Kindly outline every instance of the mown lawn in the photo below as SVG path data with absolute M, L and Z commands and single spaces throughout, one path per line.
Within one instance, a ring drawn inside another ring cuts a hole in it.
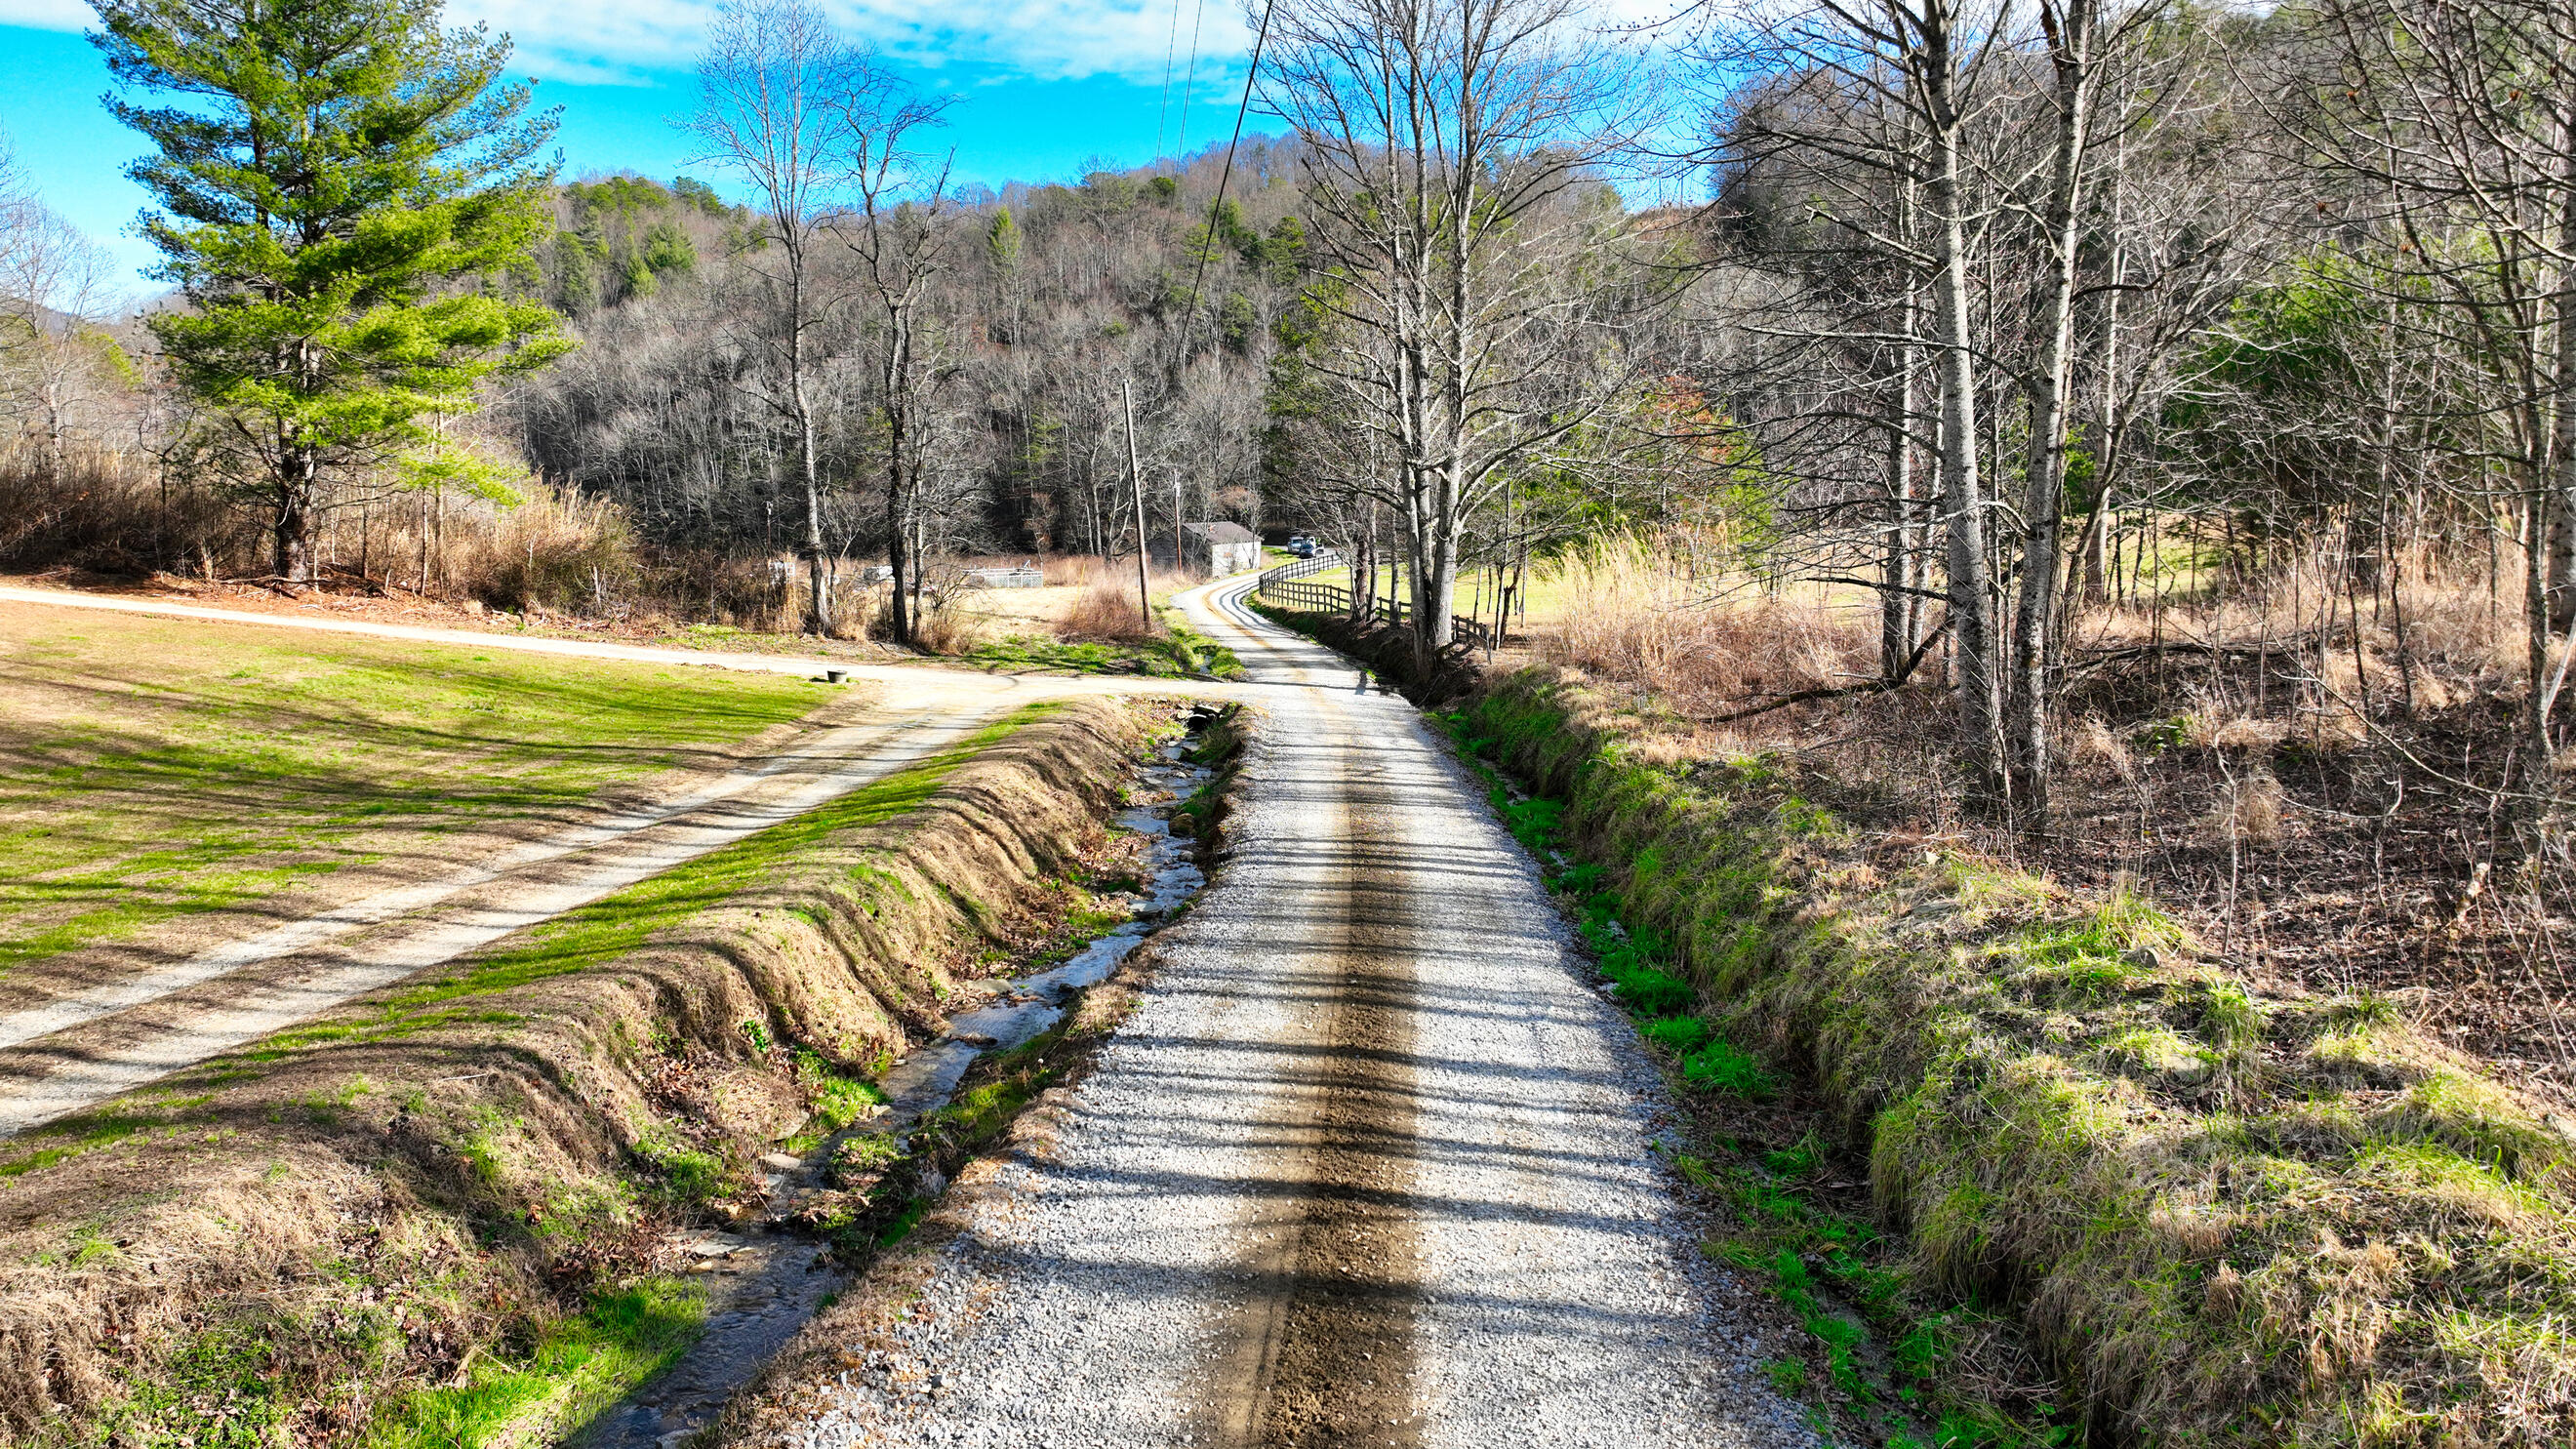
M 443 836 L 478 822 L 565 816 L 609 787 L 688 762 L 815 709 L 823 692 L 800 680 L 180 621 L 13 604 L 0 607 L 0 972 L 81 947 L 133 936 L 179 917 L 250 906 L 292 886 L 391 854 L 440 852 Z

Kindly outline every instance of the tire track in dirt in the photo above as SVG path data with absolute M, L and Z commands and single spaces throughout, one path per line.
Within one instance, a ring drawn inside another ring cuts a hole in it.
M 800 770 L 808 772 L 882 748 L 899 725 L 869 721 L 825 731 L 758 765 L 692 784 L 662 799 L 510 847 L 479 863 L 429 879 L 386 889 L 159 966 L 63 994 L 40 1005 L 0 1014 L 0 1051 L 87 1024 L 264 963 L 317 950 L 330 943 L 437 906 L 506 877 L 614 845 L 686 815 L 750 794 L 775 777 Z
M 1312 1042 L 1314 1078 L 1295 1089 L 1307 1117 L 1292 1169 L 1295 1193 L 1257 1201 L 1246 1222 L 1246 1277 L 1269 1288 L 1244 1305 L 1223 1337 L 1221 1384 L 1234 1390 L 1219 1399 L 1215 1439 L 1228 1446 L 1314 1446 L 1363 1442 L 1407 1447 L 1418 1442 L 1419 1418 L 1414 1400 L 1415 1318 L 1421 1293 L 1414 1183 L 1414 962 L 1402 936 L 1411 911 L 1379 811 L 1354 808 L 1363 781 L 1381 773 L 1347 748 L 1340 752 L 1336 841 L 1343 842 L 1333 952 L 1320 966 L 1332 979 L 1332 1001 Z
M 775 762 L 692 795 L 679 809 L 624 816 L 625 829 L 596 838 L 590 826 L 568 848 L 541 850 L 428 887 L 405 888 L 407 912 L 368 910 L 369 902 L 221 953 L 0 1021 L 0 1031 L 15 1031 L 0 1048 L 0 1139 L 108 1100 L 433 967 L 802 814 L 931 757 L 991 720 L 1001 704 L 924 712 L 916 699 L 902 715 L 838 729 Z

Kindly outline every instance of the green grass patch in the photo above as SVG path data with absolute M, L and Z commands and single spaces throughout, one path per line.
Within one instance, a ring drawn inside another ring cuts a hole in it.
M 1230 649 L 1189 628 L 1176 611 L 1166 611 L 1164 632 L 1151 639 L 1135 641 L 1064 641 L 1020 635 L 978 644 L 961 656 L 966 661 L 994 671 L 1049 671 L 1101 675 L 1119 674 L 1169 678 L 1200 677 L 1231 679 L 1243 677 L 1243 665 Z
M 304 879 L 375 858 L 376 831 L 440 833 L 478 822 L 558 812 L 582 805 L 608 786 L 668 768 L 692 750 L 730 744 L 810 711 L 815 699 L 801 681 L 658 666 L 293 634 L 273 629 L 135 618 L 84 619 L 80 636 L 33 610 L 0 622 L 0 972 L 98 942 L 124 939 L 185 916 L 246 906 Z
M 797 1083 L 806 1091 L 812 1116 L 781 1148 L 800 1157 L 886 1101 L 883 1091 L 874 1082 L 842 1072 L 817 1053 L 801 1049 L 795 1055 Z
M 656 936 L 750 891 L 831 836 L 885 824 L 923 807 L 957 769 L 1020 729 L 1064 708 L 1062 701 L 1041 701 L 1023 707 L 923 762 L 730 845 L 657 874 L 533 928 L 523 936 L 473 957 L 459 971 L 391 993 L 376 1004 L 371 1017 L 345 1018 L 280 1033 L 224 1061 L 265 1063 L 321 1043 L 378 1039 L 454 1022 L 460 1015 L 448 1003 L 614 962 Z
M 700 1286 L 673 1278 L 654 1278 L 594 1295 L 583 1311 L 548 1324 L 523 1356 L 476 1351 L 464 1369 L 465 1383 L 415 1391 L 377 1422 L 367 1439 L 370 1449 L 472 1449 L 504 1442 L 545 1442 L 561 1438 L 673 1364 L 702 1333 L 707 1311 Z

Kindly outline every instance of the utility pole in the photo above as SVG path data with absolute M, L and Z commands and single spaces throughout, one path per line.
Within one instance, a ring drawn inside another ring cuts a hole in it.
M 1133 417 L 1132 384 L 1122 379 L 1122 397 L 1128 458 L 1128 469 L 1135 524 L 1138 532 L 1137 576 L 1139 591 L 1140 625 L 1147 636 L 1155 633 L 1148 580 L 1148 535 Z

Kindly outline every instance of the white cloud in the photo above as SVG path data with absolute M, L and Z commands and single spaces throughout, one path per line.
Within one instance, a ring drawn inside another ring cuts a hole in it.
M 1159 84 L 1174 20 L 1170 0 L 884 0 L 864 5 L 824 0 L 848 31 L 875 44 L 891 58 L 928 69 L 965 67 L 1046 81 L 1112 75 Z M 522 63 L 539 76 L 589 83 L 689 65 L 714 6 L 706 0 L 559 0 L 538 7 L 508 0 L 451 0 L 450 19 L 463 23 L 481 21 L 514 36 Z M 1203 76 L 1210 57 L 1222 64 L 1248 52 L 1251 37 L 1234 0 L 1180 0 L 1178 68 L 1186 58 L 1192 21 L 1197 13 Z M 66 0 L 0 0 L 0 6 L 50 7 Z
M 81 0 L 0 0 L 0 24 L 52 30 L 82 30 L 95 23 L 95 13 Z
M 961 67 L 1041 80 L 1069 80 L 1106 74 L 1159 85 L 1176 24 L 1172 0 L 823 0 L 845 28 L 899 60 L 928 69 Z M 520 64 L 542 77 L 589 84 L 639 79 L 639 73 L 686 67 L 693 59 L 715 3 L 703 0 L 449 0 L 448 19 L 454 24 L 484 23 L 515 38 Z M 1195 19 L 1202 75 L 1240 63 L 1253 39 L 1237 0 L 1179 0 L 1174 69 L 1186 64 Z M 84 0 L 0 0 L 0 24 L 78 31 L 96 23 Z

